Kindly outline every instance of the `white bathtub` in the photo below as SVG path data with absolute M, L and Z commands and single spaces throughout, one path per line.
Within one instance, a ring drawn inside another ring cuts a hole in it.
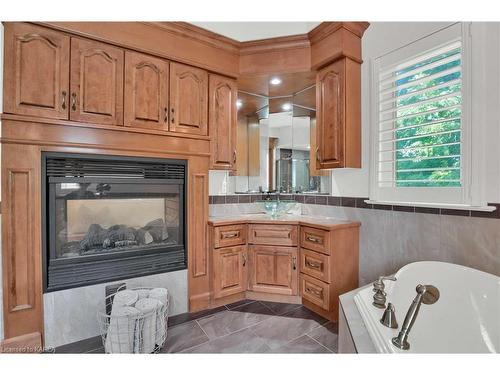
M 408 264 L 402 268 L 395 274 L 397 281 L 385 281 L 387 296 L 387 303 L 391 302 L 395 306 L 398 329 L 392 329 L 384 326 L 379 322 L 384 311 L 372 305 L 373 297 L 372 285 L 368 286 L 356 294 L 354 300 L 376 349 L 379 353 L 500 353 L 500 277 L 470 268 L 449 263 L 425 261 Z M 435 304 L 429 305 L 422 304 L 415 322 L 409 334 L 410 349 L 406 351 L 399 349 L 392 344 L 391 339 L 396 336 L 400 330 L 409 307 L 416 294 L 415 288 L 419 284 L 432 284 L 440 290 L 440 298 Z

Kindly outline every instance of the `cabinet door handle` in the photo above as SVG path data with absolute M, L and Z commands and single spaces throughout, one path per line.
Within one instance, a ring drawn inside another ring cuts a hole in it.
M 171 123 L 174 124 L 175 122 L 174 116 L 175 110 L 172 106 L 171 111 Z
M 75 111 L 76 111 L 76 93 L 73 92 L 71 95 L 72 101 L 72 110 Z
M 66 109 L 66 99 L 67 93 L 66 91 L 62 91 L 62 109 Z
M 243 267 L 247 266 L 246 265 L 246 258 L 245 254 L 242 254 L 243 262 Z
M 296 270 L 296 258 L 294 255 L 292 258 L 292 269 L 295 270 Z
M 310 268 L 316 269 L 320 270 L 321 268 L 321 263 L 317 262 L 313 262 L 309 260 L 306 260 L 306 266 L 308 266 Z
M 236 159 L 237 157 L 236 150 L 233 150 L 233 164 L 236 164 Z
M 320 243 L 320 239 L 312 236 L 306 236 L 306 240 L 311 241 L 309 242 Z
M 168 109 L 166 106 L 164 109 L 164 122 L 168 122 Z
M 321 161 L 319 153 L 319 147 L 316 147 L 316 159 L 318 162 L 322 162 Z
M 322 291 L 318 291 L 310 288 L 308 287 L 306 287 L 305 290 L 306 292 L 314 295 L 320 298 L 322 297 Z

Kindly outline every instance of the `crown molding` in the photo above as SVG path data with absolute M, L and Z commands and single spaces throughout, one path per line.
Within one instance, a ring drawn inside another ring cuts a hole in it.
M 369 22 L 323 22 L 316 27 L 307 34 L 309 39 L 312 44 L 317 43 L 327 37 L 341 28 L 346 29 L 360 38 L 362 37 L 365 31 L 369 26 Z
M 240 42 L 240 55 L 246 55 L 259 53 L 276 52 L 274 51 L 293 49 L 310 48 L 310 42 L 307 34 L 300 34 L 298 35 L 286 36 L 264 39 L 252 41 Z

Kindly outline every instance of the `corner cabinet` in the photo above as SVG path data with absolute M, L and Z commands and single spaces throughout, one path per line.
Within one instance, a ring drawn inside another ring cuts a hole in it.
M 26 23 L 5 23 L 4 96 L 4 112 L 9 113 L 43 117 L 55 119 L 68 119 L 69 109 L 69 80 L 70 58 L 70 37 L 61 33 Z
M 207 135 L 208 111 L 208 73 L 204 70 L 177 63 L 170 63 L 170 124 L 169 131 L 198 135 Z
M 237 94 L 236 82 L 234 80 L 217 75 L 210 74 L 209 79 L 209 127 L 211 139 L 211 169 L 221 169 L 234 170 L 236 166 L 236 148 L 237 110 L 236 106 Z
M 345 57 L 322 69 L 317 73 L 316 86 L 317 121 L 316 134 L 316 168 L 321 169 L 344 168 L 361 168 L 361 102 L 360 63 Z
M 126 51 L 125 56 L 124 121 L 124 126 L 152 129 L 168 130 L 168 99 L 169 65 L 168 61 L 140 53 Z

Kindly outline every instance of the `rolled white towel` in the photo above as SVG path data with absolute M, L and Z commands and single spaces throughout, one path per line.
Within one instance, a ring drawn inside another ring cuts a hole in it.
M 134 307 L 128 306 L 122 306 L 114 305 L 107 332 L 105 343 L 105 349 L 106 353 L 134 353 L 135 335 L 136 334 L 138 318 L 141 313 L 139 310 Z
M 166 338 L 166 320 L 167 312 L 169 304 L 168 294 L 168 290 L 164 288 L 153 288 L 149 294 L 149 298 L 156 299 L 161 302 L 161 306 L 157 309 L 156 330 L 156 337 L 155 341 L 157 345 L 161 346 L 164 342 Z
M 116 293 L 113 299 L 113 305 L 122 306 L 132 306 L 136 303 L 139 298 L 139 295 L 137 291 L 133 290 L 123 290 Z
M 149 353 L 153 352 L 155 348 L 156 330 L 156 311 L 159 307 L 160 302 L 158 300 L 150 298 L 144 298 L 137 301 L 135 308 L 141 312 L 144 316 L 144 320 L 141 332 L 142 334 L 142 344 L 140 347 L 140 353 Z
M 148 298 L 149 296 L 150 290 L 148 289 L 136 289 L 136 290 L 138 294 L 138 299 Z

